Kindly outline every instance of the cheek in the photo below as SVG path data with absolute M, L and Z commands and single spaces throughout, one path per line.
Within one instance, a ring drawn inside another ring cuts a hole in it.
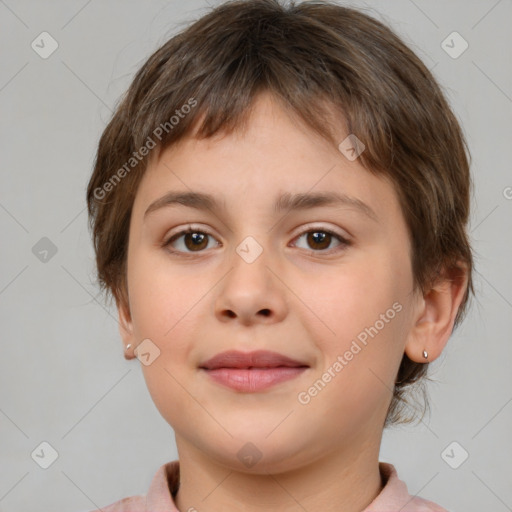
M 160 338 L 167 337 L 180 318 L 184 317 L 198 299 L 197 295 L 200 288 L 197 276 L 190 275 L 185 278 L 174 268 L 156 251 L 137 250 L 131 256 L 128 267 L 128 281 L 131 311 L 134 328 L 139 336 Z
M 384 301 L 385 308 L 375 307 L 372 311 L 368 304 L 362 304 L 364 313 L 355 318 L 344 321 L 340 318 L 337 325 L 337 338 L 333 341 L 326 338 L 320 341 L 324 357 L 322 366 L 311 380 L 309 388 L 302 389 L 303 393 L 301 404 L 310 399 L 310 404 L 301 407 L 310 414 L 321 416 L 328 407 L 332 418 L 343 422 L 345 431 L 357 431 L 361 425 L 367 424 L 369 416 L 374 416 L 376 422 L 383 419 L 391 396 L 395 378 L 403 353 L 403 322 L 400 316 L 404 311 L 399 301 L 390 304 Z M 332 426 L 332 434 L 335 438 L 339 433 L 336 426 Z M 380 315 L 381 310 L 384 316 L 382 321 Z M 371 314 L 378 311 L 378 315 Z
M 171 424 L 179 424 L 179 411 L 191 410 L 196 406 L 183 388 L 190 376 L 192 361 L 190 340 L 200 335 L 197 331 L 200 324 L 194 306 L 201 296 L 197 287 L 194 293 L 187 294 L 187 289 L 180 285 L 179 280 L 165 275 L 153 267 L 141 272 L 132 282 L 130 289 L 130 298 L 134 333 L 136 337 L 136 343 L 150 338 L 158 355 L 150 365 L 140 363 L 149 393 L 162 416 Z
M 338 338 L 353 337 L 377 321 L 396 302 L 400 295 L 400 287 L 385 267 L 376 263 L 370 269 L 368 265 L 355 265 L 344 267 L 333 273 L 323 283 L 316 280 L 312 283 L 310 278 L 304 284 L 304 295 L 308 297 L 306 304 L 312 311 L 316 312 L 324 325 L 323 332 L 331 336 L 326 336 L 326 340 L 332 339 L 333 343 Z
M 323 295 L 317 291 L 312 297 L 321 311 L 320 318 L 329 329 L 322 325 L 321 335 L 311 333 L 323 355 L 322 365 L 324 369 L 330 368 L 341 356 L 343 369 L 337 381 L 342 390 L 346 385 L 356 390 L 354 396 L 372 394 L 372 387 L 379 386 L 386 392 L 386 386 L 392 387 L 394 377 L 403 354 L 405 339 L 405 328 L 407 321 L 407 297 L 409 282 L 408 276 L 399 272 L 398 268 L 399 262 L 383 255 L 379 260 L 375 260 L 372 265 L 351 266 L 337 274 L 330 282 L 329 291 Z

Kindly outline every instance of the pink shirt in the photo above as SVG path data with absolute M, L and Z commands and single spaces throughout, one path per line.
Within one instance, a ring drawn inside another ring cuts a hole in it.
M 175 493 L 179 479 L 179 461 L 175 460 L 164 465 L 159 468 L 152 481 L 148 492 L 146 496 L 141 495 L 124 498 L 108 506 L 93 512 L 179 512 L 174 502 L 170 489 Z M 399 479 L 395 468 L 391 464 L 380 462 L 379 467 L 384 486 L 378 496 L 362 512 L 448 512 L 447 510 L 428 500 L 410 495 L 404 482 Z

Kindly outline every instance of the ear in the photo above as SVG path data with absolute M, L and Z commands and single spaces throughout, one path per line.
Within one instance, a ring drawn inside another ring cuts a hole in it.
M 125 300 L 116 298 L 116 302 L 119 320 L 119 330 L 123 343 L 123 351 L 125 359 L 129 360 L 135 358 L 134 351 L 134 343 L 133 328 L 130 310 L 128 302 Z M 127 345 L 131 345 L 130 349 L 126 350 Z
M 429 292 L 420 299 L 414 325 L 411 330 L 405 348 L 405 352 L 412 361 L 422 363 L 431 362 L 438 358 L 447 343 L 452 331 L 456 315 L 465 293 L 468 279 L 467 266 L 459 262 L 458 266 L 443 272 Z M 424 349 L 428 355 L 426 359 L 423 354 Z

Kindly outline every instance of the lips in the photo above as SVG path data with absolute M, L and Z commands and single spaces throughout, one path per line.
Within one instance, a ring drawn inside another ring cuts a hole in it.
M 204 373 L 214 382 L 237 392 L 246 393 L 262 392 L 277 385 L 301 376 L 309 367 L 307 363 L 299 361 L 275 352 L 262 350 L 247 353 L 233 350 L 219 354 L 199 365 L 200 370 Z
M 307 363 L 296 360 L 275 352 L 262 350 L 250 352 L 243 352 L 232 350 L 218 354 L 205 362 L 199 365 L 200 368 L 208 370 L 216 370 L 221 368 L 242 369 L 246 369 L 257 368 L 261 369 L 282 367 L 299 368 L 306 368 L 310 366 Z

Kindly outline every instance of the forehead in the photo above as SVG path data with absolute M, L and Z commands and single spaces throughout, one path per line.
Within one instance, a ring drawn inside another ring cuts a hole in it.
M 349 198 L 352 202 L 367 205 L 367 213 L 375 212 L 378 217 L 382 216 L 382 208 L 397 206 L 396 194 L 390 181 L 382 176 L 376 176 L 365 169 L 358 160 L 351 161 L 338 149 L 280 106 L 270 95 L 261 95 L 255 102 L 245 126 L 229 134 L 219 133 L 210 138 L 198 139 L 192 135 L 165 149 L 151 160 L 139 186 L 134 209 L 144 213 L 149 206 L 168 192 L 197 193 L 210 196 L 225 208 L 232 206 L 248 207 L 252 205 L 267 210 L 276 208 L 290 202 L 291 195 L 330 194 Z M 344 122 L 339 120 L 339 143 L 347 138 Z

